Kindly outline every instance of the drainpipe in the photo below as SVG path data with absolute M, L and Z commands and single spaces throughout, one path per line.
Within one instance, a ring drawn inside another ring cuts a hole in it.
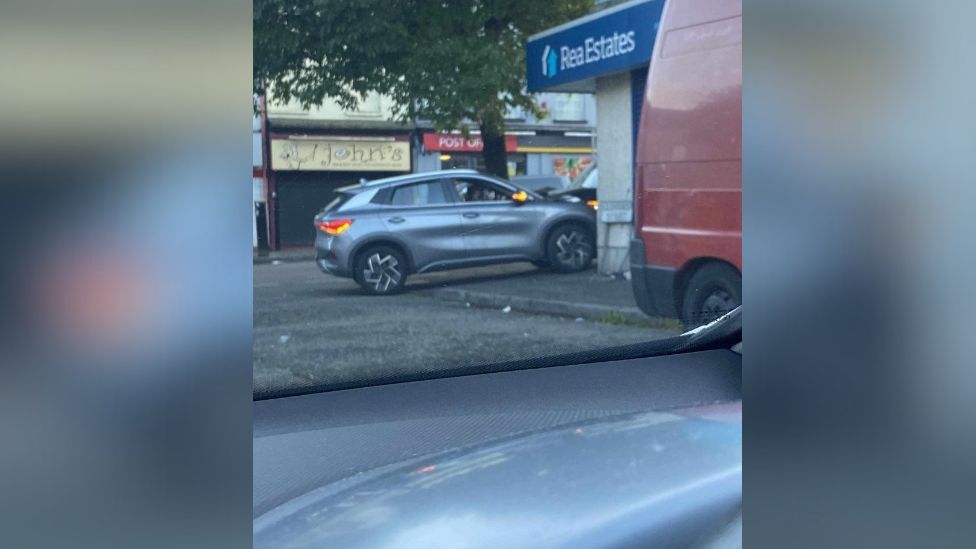
M 267 184 L 267 194 L 266 201 L 268 226 L 267 231 L 269 248 L 274 251 L 279 249 L 276 226 L 276 184 L 271 167 L 271 154 L 269 125 L 268 121 L 266 91 L 262 91 L 259 100 L 263 162 L 264 177 Z

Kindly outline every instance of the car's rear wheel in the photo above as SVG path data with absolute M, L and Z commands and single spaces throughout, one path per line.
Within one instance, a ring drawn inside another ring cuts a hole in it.
M 547 261 L 552 269 L 558 272 L 569 273 L 581 271 L 589 267 L 594 257 L 594 240 L 590 231 L 581 225 L 571 224 L 558 226 L 549 236 L 547 242 Z
M 691 329 L 713 321 L 741 304 L 741 275 L 731 266 L 721 263 L 710 263 L 698 269 L 692 276 L 688 283 L 684 292 L 681 316 L 686 329 Z
M 402 290 L 408 274 L 408 264 L 402 252 L 390 246 L 380 245 L 368 248 L 358 255 L 354 271 L 354 277 L 356 281 L 367 293 L 381 295 L 393 294 Z

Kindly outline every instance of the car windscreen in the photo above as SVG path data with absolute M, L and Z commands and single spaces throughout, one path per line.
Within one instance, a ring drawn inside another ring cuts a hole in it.
M 255 218 L 254 239 L 266 239 L 273 261 L 254 265 L 254 391 L 263 398 L 473 372 L 480 368 L 646 344 L 704 324 L 741 304 L 741 179 L 734 146 L 716 149 L 716 142 L 740 144 L 741 121 L 724 115 L 742 111 L 734 37 L 715 50 L 705 43 L 655 66 L 673 75 L 655 85 L 652 60 L 629 66 L 621 93 L 596 97 L 587 81 L 579 81 L 546 31 L 591 14 L 589 2 L 567 2 L 557 11 L 530 3 L 474 3 L 477 9 L 459 9 L 452 3 L 354 2 L 342 10 L 289 10 L 255 10 L 255 73 L 273 85 L 263 89 L 271 132 L 260 135 L 272 157 L 265 189 L 267 216 Z M 675 92 L 678 97 L 709 97 L 709 102 L 691 102 L 688 109 L 662 109 L 665 123 L 645 124 L 652 103 L 630 100 Z M 643 15 L 641 45 L 650 56 L 661 15 Z M 647 160 L 647 143 L 658 143 L 653 151 L 680 151 Z M 596 177 L 597 141 L 598 135 L 603 178 Z M 727 67 L 701 72 L 700 67 Z
M 566 189 L 576 190 L 582 188 L 590 188 L 590 184 L 597 170 L 597 163 L 593 163 L 588 166 L 574 178 L 572 180 Z

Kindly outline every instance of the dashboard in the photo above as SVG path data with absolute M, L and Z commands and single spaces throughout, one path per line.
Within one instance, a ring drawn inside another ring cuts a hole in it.
M 254 547 L 542 547 L 735 546 L 741 543 L 741 354 L 729 349 L 714 349 L 661 356 L 486 373 L 348 389 L 255 401 L 254 406 Z

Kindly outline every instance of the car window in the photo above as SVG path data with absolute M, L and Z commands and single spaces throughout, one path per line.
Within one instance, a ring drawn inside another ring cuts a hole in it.
M 375 192 L 371 191 L 363 191 L 361 192 L 351 193 L 347 200 L 344 201 L 336 206 L 336 210 L 348 210 L 362 207 L 370 202 Z
M 598 184 L 598 168 L 594 167 L 587 175 L 584 179 L 582 184 L 582 188 L 591 189 L 597 188 Z
M 572 179 L 568 186 L 569 189 L 592 188 L 596 188 L 597 178 L 597 172 L 598 168 L 596 163 L 590 163 L 585 169 Z
M 435 181 L 399 187 L 394 190 L 391 204 L 395 206 L 419 206 L 450 203 L 448 199 L 443 186 L 440 182 Z
M 480 180 L 472 179 L 461 179 L 455 180 L 454 185 L 460 201 L 465 202 L 510 201 L 512 193 L 502 188 Z

